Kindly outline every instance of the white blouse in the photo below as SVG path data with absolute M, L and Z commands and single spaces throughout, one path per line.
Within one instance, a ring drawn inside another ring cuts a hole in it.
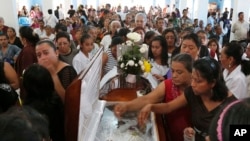
M 166 65 L 161 65 L 157 64 L 154 60 L 152 60 L 150 61 L 152 66 L 151 73 L 153 74 L 157 74 L 162 76 L 166 75 L 169 69 L 170 68 Z
M 242 99 L 248 97 L 247 92 L 247 86 L 246 77 L 241 70 L 241 65 L 237 66 L 228 76 L 228 71 L 226 68 L 223 72 L 223 76 L 226 83 L 226 85 L 231 93 L 235 95 L 234 96 L 238 99 Z
M 74 57 L 72 62 L 73 66 L 77 73 L 78 74 L 83 70 L 86 68 L 92 57 L 92 54 L 90 53 L 88 53 L 88 57 L 81 51 L 80 51 L 74 56 L 76 57 Z
M 100 44 L 104 46 L 104 51 L 106 52 L 108 49 L 110 45 L 112 40 L 111 35 L 107 34 L 109 35 L 105 35 L 102 39 L 100 43 Z

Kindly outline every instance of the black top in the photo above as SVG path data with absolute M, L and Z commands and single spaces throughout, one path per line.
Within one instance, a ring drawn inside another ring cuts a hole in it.
M 9 85 L 9 82 L 5 76 L 4 67 L 4 62 L 2 61 L 0 61 L 0 113 L 7 111 L 9 107 L 13 106 L 17 101 L 17 96 L 18 96 L 14 89 Z
M 19 37 L 16 37 L 13 43 L 8 42 L 11 43 L 9 44 L 15 45 L 22 49 L 23 47 L 23 43 L 22 45 L 21 41 Z
M 74 17 L 75 11 L 74 9 L 73 9 L 72 9 L 68 10 L 67 14 L 68 12 L 70 19 L 73 15 Z
M 228 97 L 217 107 L 210 111 L 208 111 L 202 100 L 200 96 L 194 94 L 194 93 L 191 87 L 190 87 L 186 89 L 184 94 L 187 100 L 188 104 L 191 108 L 191 116 L 192 123 L 196 131 L 196 135 L 195 140 L 198 141 L 205 141 L 205 139 L 204 137 L 208 135 L 208 132 L 210 124 L 213 118 L 220 110 L 220 109 L 224 107 L 233 101 L 237 100 L 236 99 L 233 95 L 229 97 Z M 199 133 L 200 130 L 200 135 Z
M 66 66 L 59 71 L 58 74 L 59 79 L 61 83 L 65 90 L 68 86 L 69 86 L 72 81 L 76 78 L 77 74 L 75 70 L 72 66 L 68 65 L 69 66 Z
M 33 99 L 35 98 L 29 99 L 28 95 L 27 98 L 25 101 L 24 105 L 27 105 L 35 109 L 47 118 L 49 122 L 49 128 L 50 136 L 53 141 L 63 141 L 65 140 L 64 129 L 64 108 L 63 104 L 61 100 L 57 94 L 52 94 L 52 96 L 44 99 Z

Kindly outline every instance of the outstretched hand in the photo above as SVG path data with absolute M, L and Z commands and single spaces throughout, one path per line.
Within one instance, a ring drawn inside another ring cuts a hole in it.
M 149 104 L 145 106 L 144 106 L 139 113 L 137 119 L 138 117 L 138 122 L 139 126 L 141 126 L 145 125 L 148 118 L 151 112 L 151 108 L 152 106 L 153 105 Z
M 115 105 L 114 109 L 114 113 L 117 118 L 121 118 L 122 115 L 126 112 L 127 112 L 127 107 L 125 103 L 120 103 L 116 105 Z

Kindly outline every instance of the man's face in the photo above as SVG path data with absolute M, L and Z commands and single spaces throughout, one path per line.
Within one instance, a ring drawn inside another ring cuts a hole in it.
M 0 36 L 0 44 L 3 48 L 4 47 L 8 46 L 8 40 L 6 36 Z
M 244 18 L 244 14 L 243 13 L 239 15 L 239 20 L 243 20 Z
M 222 28 L 221 27 L 217 27 L 215 31 L 218 35 L 222 34 Z
M 184 16 L 187 16 L 187 12 L 188 14 L 187 10 L 184 10 L 183 13 Z

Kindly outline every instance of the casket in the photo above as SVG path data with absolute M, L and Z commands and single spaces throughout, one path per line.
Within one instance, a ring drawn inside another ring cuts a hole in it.
M 165 131 L 161 117 L 152 113 L 147 123 L 143 128 L 138 126 L 136 118 L 137 116 L 137 112 L 126 113 L 120 120 L 116 118 L 113 113 L 113 109 L 114 105 L 120 102 L 128 101 L 137 98 L 138 94 L 143 90 L 144 93 L 151 91 L 156 85 L 150 77 L 146 78 L 139 76 L 135 84 L 131 84 L 126 82 L 123 74 L 119 74 L 116 67 L 101 79 L 102 54 L 103 52 L 101 48 L 93 58 L 88 66 L 66 90 L 65 105 L 65 133 L 67 141 L 138 141 L 165 141 Z

